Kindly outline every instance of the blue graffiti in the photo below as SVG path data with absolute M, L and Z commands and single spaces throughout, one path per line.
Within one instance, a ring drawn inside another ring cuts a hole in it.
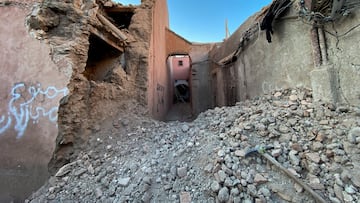
M 55 88 L 57 87 L 49 86 L 44 91 L 38 83 L 37 87 L 33 86 L 28 87 L 27 92 L 28 94 L 24 95 L 20 90 L 26 88 L 25 83 L 18 83 L 12 88 L 11 93 L 11 98 L 8 105 L 8 115 L 6 116 L 2 115 L 0 118 L 0 135 L 6 131 L 10 128 L 12 124 L 14 118 L 14 129 L 17 133 L 17 139 L 21 138 L 24 134 L 30 120 L 32 120 L 35 124 L 39 119 L 41 117 L 46 117 L 52 122 L 56 123 L 57 119 L 58 106 L 53 107 L 47 110 L 43 107 L 35 106 L 38 102 L 34 103 L 35 99 L 42 96 L 50 100 L 54 99 L 59 96 L 65 96 L 69 93 L 67 88 L 59 89 Z M 28 95 L 28 100 L 23 98 Z M 21 102 L 20 100 L 26 100 Z

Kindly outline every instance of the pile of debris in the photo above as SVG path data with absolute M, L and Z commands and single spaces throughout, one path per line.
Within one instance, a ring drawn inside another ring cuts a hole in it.
M 274 148 L 266 152 L 298 179 L 327 202 L 356 202 L 360 201 L 360 157 L 360 108 L 354 106 L 313 103 L 311 89 L 287 89 L 240 103 L 232 107 L 215 108 L 200 114 L 196 120 L 190 123 L 174 122 L 164 123 L 141 116 L 130 114 L 120 115 L 118 119 L 106 122 L 98 129 L 98 133 L 89 140 L 87 149 L 80 153 L 76 161 L 64 166 L 39 190 L 31 196 L 27 202 L 62 202 L 66 201 L 89 202 L 247 202 L 315 202 L 313 197 L 291 178 L 261 156 L 244 156 L 257 145 L 270 146 Z

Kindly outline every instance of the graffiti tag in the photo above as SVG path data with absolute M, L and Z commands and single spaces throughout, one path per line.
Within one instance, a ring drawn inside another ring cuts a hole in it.
M 0 118 L 0 135 L 7 131 L 14 123 L 14 129 L 17 133 L 17 137 L 18 139 L 22 137 L 30 121 L 37 123 L 41 117 L 47 118 L 52 122 L 56 123 L 57 119 L 58 106 L 48 108 L 40 106 L 40 101 L 33 102 L 40 99 L 43 104 L 45 99 L 52 100 L 59 96 L 65 97 L 68 93 L 68 88 L 58 89 L 56 87 L 50 86 L 45 89 L 42 89 L 40 83 L 35 86 L 26 87 L 25 83 L 17 83 L 11 90 L 10 94 L 11 98 L 8 104 L 8 111 L 7 115 L 2 115 Z
M 165 106 L 164 105 L 164 95 L 165 87 L 159 84 L 157 84 L 157 89 L 156 87 L 157 93 L 157 112 L 159 112 L 161 107 Z

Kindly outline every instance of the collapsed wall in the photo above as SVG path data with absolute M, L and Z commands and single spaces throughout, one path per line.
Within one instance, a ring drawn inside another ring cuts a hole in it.
M 66 67 L 71 76 L 68 84 L 69 94 L 61 100 L 59 110 L 59 118 L 58 122 L 59 132 L 56 141 L 56 147 L 55 152 L 49 164 L 49 169 L 52 174 L 60 167 L 73 159 L 82 148 L 81 146 L 87 141 L 89 136 L 101 129 L 101 124 L 107 119 L 113 118 L 126 110 L 126 103 L 139 104 L 145 106 L 147 101 L 146 93 L 149 38 L 151 30 L 151 11 L 152 1 L 144 1 L 141 6 L 134 8 L 130 23 L 118 22 L 123 24 L 117 25 L 116 15 L 109 12 L 117 12 L 116 5 L 110 1 L 76 1 L 67 2 L 52 0 L 54 1 L 45 1 L 34 9 L 28 21 L 33 33 L 39 38 L 43 38 L 47 40 L 52 50 L 51 57 L 59 67 Z M 141 115 L 147 112 L 139 107 Z M 125 8 L 118 8 L 121 13 Z
M 360 88 L 353 88 L 360 85 L 360 78 L 359 59 L 354 42 L 359 41 L 359 10 L 354 6 L 360 6 L 354 1 L 342 1 L 337 2 L 327 1 L 314 0 L 310 1 L 288 1 L 289 5 L 288 11 L 281 16 L 267 24 L 272 26 L 272 30 L 261 31 L 262 25 L 271 14 L 271 5 L 260 12 L 251 17 L 243 24 L 238 29 L 231 37 L 211 52 L 212 66 L 212 77 L 215 84 L 213 89 L 216 105 L 232 105 L 239 101 L 255 97 L 272 91 L 276 89 L 282 89 L 290 87 L 304 87 L 314 89 L 314 100 L 319 100 L 340 103 L 360 104 Z M 267 31 L 269 35 L 273 31 L 270 44 L 267 39 Z M 278 3 L 287 1 L 274 1 Z M 344 5 L 336 5 L 340 2 Z

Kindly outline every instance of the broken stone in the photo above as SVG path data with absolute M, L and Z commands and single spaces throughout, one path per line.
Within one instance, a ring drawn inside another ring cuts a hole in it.
M 327 120 L 322 120 L 318 123 L 321 125 L 328 125 L 329 123 L 329 121 Z
M 187 174 L 187 168 L 185 167 L 180 167 L 177 169 L 177 173 L 178 177 L 182 178 L 186 176 Z
M 297 95 L 290 95 L 289 98 L 289 100 L 293 102 L 297 101 L 298 98 Z
M 286 133 L 290 132 L 290 129 L 286 126 L 282 124 L 282 125 L 279 126 L 279 131 L 282 133 Z
M 296 155 L 297 153 L 297 151 L 291 150 L 289 153 L 289 157 L 290 161 L 293 165 L 298 166 L 300 162 L 300 160 L 298 156 Z
M 95 189 L 95 196 L 98 200 L 99 199 L 103 196 L 103 191 L 102 193 L 101 187 L 100 189 L 99 187 Z
M 233 153 L 235 153 L 235 156 L 241 157 L 245 157 L 246 151 L 244 150 L 237 150 Z
M 83 174 L 88 170 L 86 169 L 82 168 L 80 169 L 75 171 L 74 174 L 75 176 L 79 176 Z
M 224 150 L 219 150 L 217 154 L 218 154 L 219 157 L 224 157 L 226 153 L 225 152 Z
M 94 175 L 95 172 L 93 166 L 90 164 L 87 169 L 87 170 L 90 174 Z
M 311 149 L 314 151 L 318 152 L 318 151 L 323 149 L 323 144 L 320 142 L 315 142 L 311 145 Z
M 349 175 L 350 175 L 349 177 L 351 181 L 355 186 L 360 187 L 360 172 L 359 174 L 360 169 L 359 168 L 355 168 L 351 170 Z
M 356 144 L 357 142 L 357 138 L 359 138 L 360 136 L 360 127 L 357 127 L 353 128 L 349 131 L 348 136 L 348 141 L 353 144 Z
M 268 181 L 264 176 L 258 173 L 257 173 L 254 178 L 254 182 L 258 184 L 264 183 Z
M 302 186 L 296 183 L 294 185 L 295 190 L 299 193 L 303 192 L 304 190 Z
M 118 184 L 123 187 L 129 186 L 128 185 L 130 181 L 130 177 L 125 177 L 127 178 L 122 178 L 118 179 Z
M 275 149 L 273 150 L 272 150 L 271 154 L 274 158 L 275 156 L 275 158 L 280 156 L 282 152 L 282 149 Z
M 223 183 L 227 177 L 226 173 L 222 170 L 221 170 L 217 173 L 219 178 L 219 179 L 221 183 Z
M 280 92 L 276 92 L 274 95 L 274 97 L 278 98 L 282 96 L 282 93 Z
M 345 191 L 349 194 L 354 194 L 358 191 L 357 190 L 353 185 L 349 185 L 345 186 Z
M 55 177 L 61 177 L 69 173 L 72 169 L 72 167 L 76 165 L 77 163 L 76 161 L 65 165 L 61 167 L 55 175 Z
M 220 190 L 220 185 L 217 181 L 213 181 L 211 185 L 210 186 L 211 190 L 216 193 L 217 192 Z
M 266 197 L 270 197 L 271 195 L 271 193 L 269 189 L 265 187 L 261 187 L 263 188 L 260 188 L 259 193 L 264 195 Z
M 222 187 L 224 188 L 221 188 L 219 192 L 217 197 L 218 197 L 219 202 L 220 202 L 224 203 L 228 201 L 230 196 L 229 193 L 229 191 L 227 187 Z
M 184 126 L 183 124 L 181 128 L 183 132 L 188 132 L 190 128 L 189 127 L 188 125 L 184 124 Z
M 211 173 L 213 168 L 213 164 L 209 163 L 211 164 L 206 165 L 204 169 L 205 172 L 210 173 Z
M 343 199 L 345 203 L 350 203 L 355 202 L 352 200 L 354 200 L 352 196 L 347 193 L 348 192 L 343 191 L 342 193 L 343 195 Z
M 309 183 L 310 187 L 317 190 L 321 190 L 325 189 L 325 186 L 322 184 L 321 183 L 319 178 L 315 177 L 311 177 L 309 181 Z
M 227 177 L 224 182 L 224 186 L 231 188 L 233 186 L 233 182 L 230 177 Z
M 296 151 L 299 152 L 303 151 L 302 146 L 299 144 L 297 143 L 295 143 L 291 145 L 291 149 Z
M 319 163 L 320 161 L 320 157 L 318 153 L 306 153 L 305 155 L 307 159 L 316 163 Z
M 181 192 L 180 195 L 180 203 L 191 203 L 191 196 L 189 192 Z

